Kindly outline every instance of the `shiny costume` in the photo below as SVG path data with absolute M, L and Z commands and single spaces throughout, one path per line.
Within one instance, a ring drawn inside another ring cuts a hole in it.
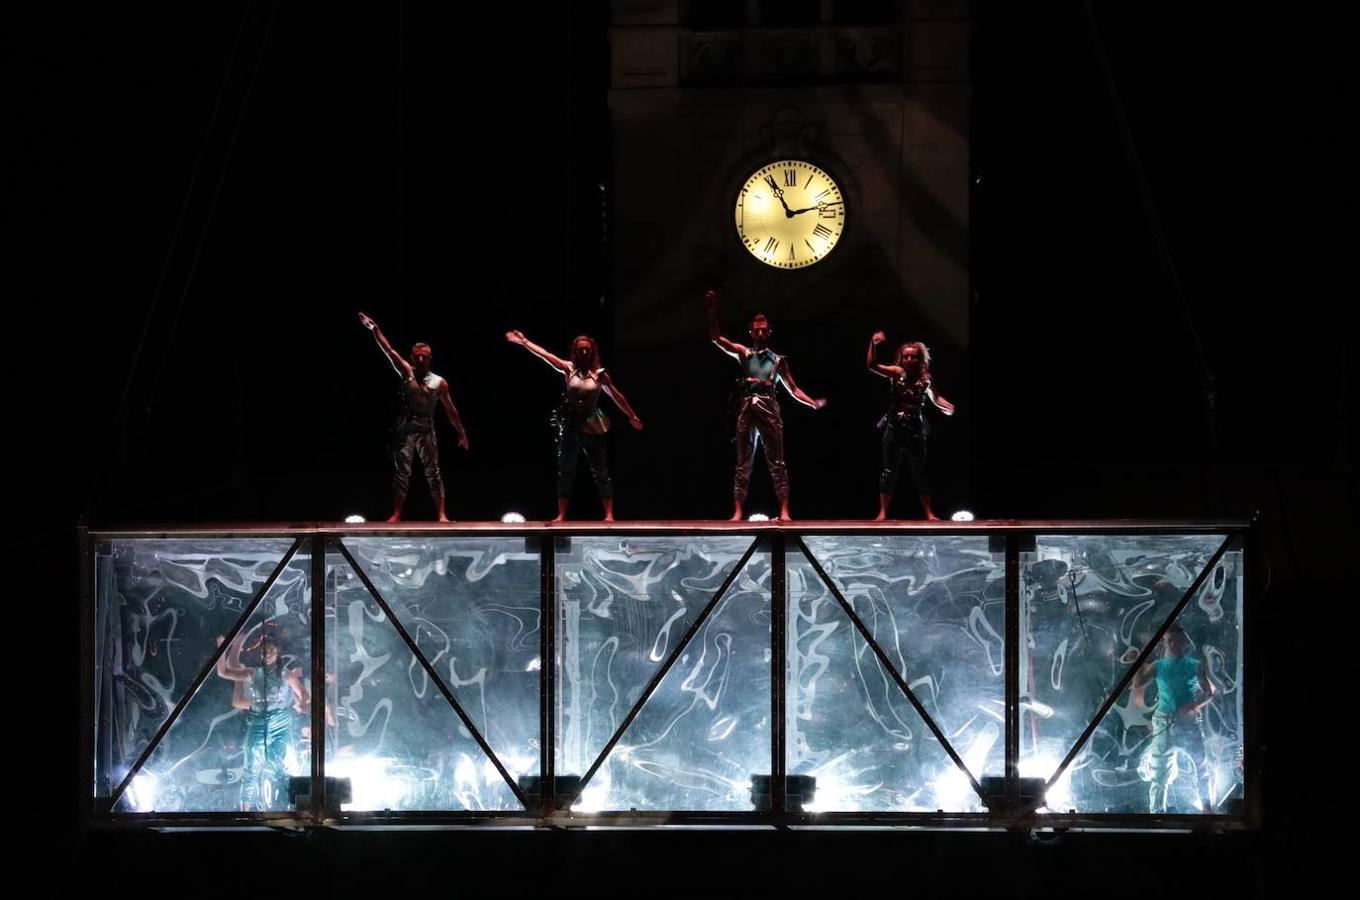
M 789 484 L 784 454 L 782 416 L 775 393 L 783 357 L 766 348 L 760 350 L 748 349 L 740 361 L 744 375 L 738 385 L 742 393 L 736 421 L 735 441 L 737 456 L 733 487 L 734 499 L 743 500 L 748 492 L 753 465 L 755 445 L 758 439 L 764 446 L 765 456 L 776 496 L 781 502 L 789 496 Z
M 286 808 L 288 771 L 285 765 L 293 745 L 293 695 L 284 667 L 278 664 L 272 671 L 264 667 L 254 669 L 248 684 L 252 707 L 247 714 L 240 802 L 243 812 Z M 261 785 L 262 775 L 272 788 L 268 796 L 262 797 Z
M 427 373 L 422 380 L 414 375 L 406 380 L 402 387 L 404 410 L 398 424 L 394 457 L 393 493 L 399 509 L 408 492 L 410 475 L 415 456 L 419 455 L 432 496 L 437 500 L 444 498 L 444 487 L 439 466 L 438 449 L 433 414 L 438 401 L 438 392 L 443 379 L 433 373 Z
M 1151 720 L 1151 734 L 1146 756 L 1152 772 L 1149 787 L 1149 811 L 1153 813 L 1178 812 L 1196 812 L 1193 808 L 1178 810 L 1167 802 L 1172 784 L 1178 775 L 1191 773 L 1174 772 L 1177 748 L 1185 752 L 1193 762 L 1196 794 L 1206 810 L 1211 802 L 1209 786 L 1209 767 L 1206 763 L 1202 729 L 1202 712 L 1188 719 L 1177 718 L 1177 709 L 1188 703 L 1196 703 L 1203 699 L 1203 689 L 1199 680 L 1201 661 L 1195 657 L 1184 656 L 1159 658 L 1153 665 L 1158 699 Z
M 883 467 L 881 472 L 879 489 L 881 494 L 894 494 L 899 479 L 904 458 L 911 481 L 918 496 L 929 496 L 930 490 L 925 468 L 926 458 L 926 436 L 929 430 L 924 413 L 930 381 L 927 375 L 909 382 L 906 371 L 890 377 L 889 410 L 881 423 L 884 429 L 882 444 Z
M 553 418 L 557 434 L 557 496 L 564 499 L 570 496 L 580 455 L 585 453 L 599 496 L 603 499 L 613 497 L 612 480 L 608 469 L 605 442 L 610 420 L 599 407 L 600 379 L 605 370 L 601 368 L 593 370 L 572 370 L 566 374 L 566 389 Z

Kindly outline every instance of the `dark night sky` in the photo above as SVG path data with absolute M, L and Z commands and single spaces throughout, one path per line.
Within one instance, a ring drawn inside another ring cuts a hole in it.
M 413 8 L 303 9 L 283 3 L 270 27 L 267 4 L 232 4 L 50 11 L 37 21 L 8 22 L 6 51 L 8 392 L 24 521 L 15 544 L 61 571 L 73 568 L 74 526 L 91 496 L 92 522 L 334 519 L 356 510 L 376 518 L 388 503 L 383 431 L 394 380 L 353 311 L 373 312 L 399 347 L 430 340 L 471 431 L 474 452 L 464 460 L 443 433 L 453 515 L 488 519 L 511 507 L 544 516 L 552 503 L 546 416 L 557 391 L 550 374 L 500 337 L 509 326 L 556 345 L 591 330 L 609 351 L 611 308 L 599 262 L 598 181 L 607 176 L 606 43 L 598 10 L 526 17 L 514 6 Z M 1328 283 L 1340 241 L 1324 229 L 1340 98 L 1327 22 L 1263 20 L 1239 6 L 1104 5 L 1096 12 L 1138 150 L 1217 392 L 1217 451 L 1210 456 L 1198 363 L 1182 306 L 1159 259 L 1080 4 L 982 4 L 975 15 L 973 354 L 952 376 L 972 379 L 972 458 L 935 460 L 961 495 L 944 499 L 990 516 L 1242 515 L 1260 508 L 1276 598 L 1307 596 L 1341 581 L 1321 569 L 1356 505 L 1343 305 Z M 1207 858 L 1255 857 L 1241 884 L 1249 894 L 1286 877 L 1302 839 L 1290 836 L 1303 811 L 1282 798 L 1261 844 L 1197 845 Z M 1065 865 L 1100 866 L 1138 851 L 1133 844 L 1085 843 L 1061 858 L 998 839 L 990 847 L 1040 882 Z M 604 863 L 606 853 L 714 852 L 717 839 L 647 836 L 631 846 L 539 841 L 546 859 Z M 865 516 L 874 498 L 847 497 L 834 478 L 799 478 L 794 452 L 795 515 Z M 645 418 L 663 416 L 671 368 L 617 374 Z M 659 484 L 619 484 L 623 517 L 666 518 L 678 507 Z M 932 838 L 907 851 L 875 837 L 872 852 L 917 852 L 940 866 L 961 865 L 978 847 Z M 199 177 L 138 363 L 132 360 L 199 156 Z M 682 472 L 694 447 L 647 445 L 644 435 L 614 446 Z M 202 140 L 241 21 L 242 47 L 212 139 Z M 724 479 L 684 500 L 691 515 L 722 515 L 728 487 Z M 791 428 L 814 459 L 834 439 L 800 417 Z M 264 31 L 269 39 L 234 147 L 229 139 Z M 722 365 L 698 335 L 675 335 L 676 353 Z M 765 863 L 799 851 L 763 837 L 747 849 Z M 326 849 L 260 852 L 327 865 Z M 484 842 L 497 859 L 520 851 L 501 836 Z M 105 862 L 117 851 L 97 841 L 76 851 Z M 1274 699 L 1308 692 L 1282 680 L 1269 687 Z M 129 390 L 127 429 L 119 430 L 118 398 Z M 577 502 L 593 510 L 583 476 Z M 410 512 L 428 514 L 417 487 Z M 1275 772 L 1297 760 L 1278 750 Z
M 469 425 L 475 449 L 466 459 L 443 439 L 452 506 L 463 519 L 491 518 L 510 508 L 544 516 L 552 506 L 546 416 L 558 391 L 550 374 L 500 337 L 511 326 L 559 349 L 581 330 L 599 334 L 609 360 L 613 308 L 600 263 L 597 182 L 607 177 L 606 46 L 597 21 L 509 23 L 505 12 L 410 11 L 401 31 L 396 11 L 311 16 L 285 5 L 276 16 L 235 144 L 231 140 L 269 8 L 251 10 L 211 138 L 202 140 L 242 12 L 232 5 L 48 22 L 18 62 L 19 164 L 9 169 L 19 235 L 9 293 L 22 334 L 15 385 L 55 346 L 67 377 L 83 385 L 76 415 L 67 420 L 44 390 L 18 390 L 16 420 L 47 422 L 51 439 L 26 445 L 39 460 L 79 447 L 77 470 L 52 485 L 55 521 L 71 523 L 93 484 L 93 522 L 332 519 L 357 510 L 373 518 L 387 507 L 385 429 L 394 378 L 354 318 L 356 308 L 375 314 L 399 348 L 428 339 Z M 967 505 L 986 516 L 1243 513 L 1262 498 L 1199 488 L 1209 456 L 1201 371 L 1183 307 L 1159 258 L 1080 6 L 1023 14 L 1004 6 L 978 13 L 976 47 L 973 357 L 937 361 L 939 379 L 972 379 L 973 458 L 935 456 L 948 508 Z M 1322 135 L 1299 108 L 1326 98 L 1264 77 L 1260 25 L 1206 12 L 1171 19 L 1167 9 L 1100 11 L 1112 67 L 1218 397 L 1218 465 L 1333 465 L 1342 449 L 1344 345 L 1311 264 L 1286 262 L 1304 240 L 1314 260 L 1328 253 L 1293 207 L 1323 174 L 1296 161 L 1298 134 Z M 621 515 L 643 518 L 718 515 L 726 508 L 728 446 L 707 455 L 697 496 L 672 497 L 628 460 L 692 458 L 692 448 L 662 445 L 644 435 L 616 435 Z M 798 470 L 856 440 L 794 410 L 790 418 L 796 514 L 852 518 L 872 507 L 872 473 L 800 480 Z M 691 333 L 672 335 L 673 356 L 646 371 L 614 372 L 646 419 L 663 419 L 677 366 L 727 372 L 704 340 L 697 297 Z M 784 321 L 785 349 L 803 360 L 855 323 Z M 850 359 L 814 366 L 831 401 L 877 389 Z M 496 35 L 506 62 L 488 70 L 446 46 L 450 32 Z M 1091 486 L 1109 466 L 1139 469 L 1125 498 Z M 180 235 L 139 358 L 137 342 L 174 235 Z M 175 225 L 198 158 L 196 187 L 178 232 Z M 118 398 L 128 389 L 127 428 L 118 428 Z M 582 514 L 595 507 L 582 477 Z

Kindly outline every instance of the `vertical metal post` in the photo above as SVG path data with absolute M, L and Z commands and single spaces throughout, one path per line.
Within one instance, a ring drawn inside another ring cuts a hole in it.
M 310 540 L 311 660 L 311 789 L 309 814 L 312 824 L 320 825 L 327 813 L 325 782 L 326 705 L 327 697 L 326 668 L 326 558 L 330 541 L 326 535 L 317 534 Z
M 786 819 L 786 763 L 785 740 L 787 657 L 787 598 L 786 537 L 781 529 L 774 533 L 770 551 L 771 583 L 771 717 L 771 812 L 776 822 Z
M 1020 649 L 1023 636 L 1021 627 L 1019 569 L 1019 536 L 1009 532 L 1005 538 L 1004 576 L 1005 594 L 1005 763 L 1006 809 L 1012 814 L 1019 809 L 1020 701 L 1019 679 L 1020 667 Z
M 555 561 L 556 537 L 551 534 L 540 537 L 540 743 L 540 794 L 538 798 L 541 815 L 549 815 L 555 811 L 556 697 L 556 673 Z
M 96 583 L 95 557 L 87 529 L 83 525 L 78 528 L 80 609 L 78 646 L 80 655 L 78 708 L 79 712 L 77 745 L 80 756 L 81 792 L 79 807 L 79 829 L 82 837 L 88 828 L 93 811 L 95 791 L 95 732 L 93 692 L 100 688 L 95 679 L 96 670 L 93 641 L 96 619 L 94 612 L 94 595 Z
M 1257 561 L 1261 559 L 1261 541 L 1259 517 L 1254 513 L 1248 532 L 1237 536 L 1242 542 L 1243 591 L 1242 614 L 1239 624 L 1244 681 L 1245 693 L 1242 711 L 1243 720 L 1243 790 L 1247 823 L 1254 828 L 1261 828 L 1264 759 L 1262 759 L 1268 725 L 1264 720 L 1266 705 L 1264 700 L 1265 671 L 1263 658 L 1257 651 L 1261 644 L 1256 635 L 1263 626 L 1266 612 L 1261 602 L 1264 583 Z

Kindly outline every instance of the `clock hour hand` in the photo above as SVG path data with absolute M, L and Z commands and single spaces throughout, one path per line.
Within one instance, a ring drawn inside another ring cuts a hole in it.
M 813 206 L 796 210 L 792 210 L 788 212 L 789 217 L 804 213 L 809 211 L 818 210 L 830 206 L 837 205 L 843 201 L 828 202 L 819 203 Z
M 765 180 L 775 195 L 779 200 L 785 211 L 786 217 L 791 218 L 794 214 L 789 208 L 784 198 L 784 193 L 777 185 L 772 175 L 765 175 Z

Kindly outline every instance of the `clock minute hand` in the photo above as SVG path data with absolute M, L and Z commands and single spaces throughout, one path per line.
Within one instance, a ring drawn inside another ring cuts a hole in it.
M 779 200 L 785 211 L 787 217 L 791 218 L 794 214 L 789 208 L 784 198 L 783 191 L 777 185 L 772 176 L 766 175 L 765 180 L 775 195 Z

